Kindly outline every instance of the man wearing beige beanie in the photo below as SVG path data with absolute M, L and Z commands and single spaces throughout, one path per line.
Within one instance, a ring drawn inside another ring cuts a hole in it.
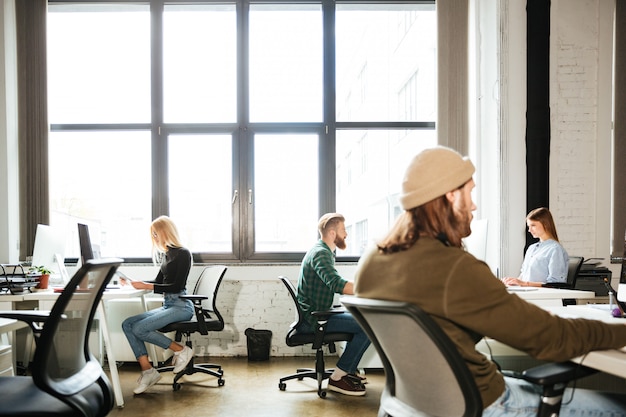
M 526 381 L 502 376 L 495 363 L 474 347 L 483 336 L 492 338 L 541 360 L 564 361 L 597 349 L 619 348 L 626 345 L 626 326 L 605 324 L 600 322 L 559 318 L 507 291 L 505 285 L 495 277 L 487 265 L 464 250 L 462 239 L 471 233 L 470 224 L 476 207 L 472 199 L 474 165 L 450 148 L 438 147 L 425 150 L 414 157 L 406 171 L 399 200 L 404 211 L 386 236 L 371 250 L 361 258 L 355 277 L 355 293 L 360 297 L 402 301 L 416 304 L 432 317 L 450 337 L 465 360 L 481 394 L 484 411 L 482 416 L 536 416 L 540 390 Z M 574 392 L 573 399 L 562 404 L 562 416 L 626 416 L 626 395 L 611 395 L 577 388 Z M 570 398 L 572 391 L 566 391 L 565 398 Z M 559 335 L 557 343 L 554 335 Z

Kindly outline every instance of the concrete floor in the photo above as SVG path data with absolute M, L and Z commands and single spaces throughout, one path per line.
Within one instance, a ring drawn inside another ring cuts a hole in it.
M 125 404 L 124 408 L 114 408 L 109 415 L 114 417 L 137 416 L 156 417 L 160 416 L 169 417 L 178 416 L 193 417 L 200 416 L 253 417 L 257 416 L 286 417 L 356 416 L 364 417 L 377 415 L 379 400 L 385 381 L 383 370 L 370 371 L 366 373 L 368 379 L 367 394 L 363 397 L 352 397 L 332 392 L 324 399 L 318 398 L 316 382 L 311 379 L 301 381 L 295 380 L 287 381 L 287 391 L 279 391 L 278 386 L 279 378 L 295 372 L 297 367 L 311 367 L 314 363 L 314 357 L 296 358 L 272 358 L 268 361 L 260 362 L 250 362 L 245 358 L 210 358 L 223 367 L 225 384 L 219 388 L 216 378 L 202 374 L 187 376 L 180 380 L 184 384 L 179 391 L 172 391 L 172 374 L 165 372 L 160 382 L 141 395 L 134 395 L 133 391 L 140 371 L 135 363 L 122 364 L 119 369 Z M 331 357 L 326 366 L 331 366 L 335 363 Z M 200 363 L 202 358 L 195 358 L 196 363 Z

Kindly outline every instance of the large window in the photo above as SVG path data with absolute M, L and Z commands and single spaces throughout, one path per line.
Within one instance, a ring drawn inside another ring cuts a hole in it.
M 67 228 L 69 236 L 76 236 L 76 222 L 87 223 L 102 254 L 140 261 L 150 258 L 149 224 L 157 215 L 169 214 L 178 225 L 184 242 L 198 261 L 298 261 L 317 238 L 317 218 L 326 211 L 337 211 L 345 214 L 349 247 L 338 253 L 339 259 L 353 259 L 388 228 L 400 211 L 397 200 L 403 172 L 409 159 L 420 150 L 436 144 L 436 20 L 434 2 L 284 1 L 168 1 L 96 3 L 49 0 L 48 29 L 51 224 Z M 78 245 L 69 244 L 66 257 L 78 257 Z

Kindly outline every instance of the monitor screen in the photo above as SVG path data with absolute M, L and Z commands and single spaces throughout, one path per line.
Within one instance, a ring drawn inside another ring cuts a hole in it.
M 36 231 L 33 253 L 31 265 L 36 266 L 43 266 L 57 274 L 61 273 L 60 267 L 64 262 L 66 243 L 66 237 L 62 230 L 56 229 L 48 225 L 38 224 Z
M 79 238 L 80 252 L 80 258 L 81 264 L 84 264 L 87 260 L 94 259 L 94 254 L 88 227 L 86 224 L 80 224 L 79 222 L 78 227 Z

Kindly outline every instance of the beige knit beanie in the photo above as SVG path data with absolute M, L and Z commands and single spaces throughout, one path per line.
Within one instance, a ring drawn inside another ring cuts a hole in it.
M 404 211 L 420 206 L 457 188 L 472 178 L 475 168 L 471 161 L 450 148 L 440 146 L 424 150 L 414 157 L 406 171 L 402 185 L 402 193 L 399 198 Z

